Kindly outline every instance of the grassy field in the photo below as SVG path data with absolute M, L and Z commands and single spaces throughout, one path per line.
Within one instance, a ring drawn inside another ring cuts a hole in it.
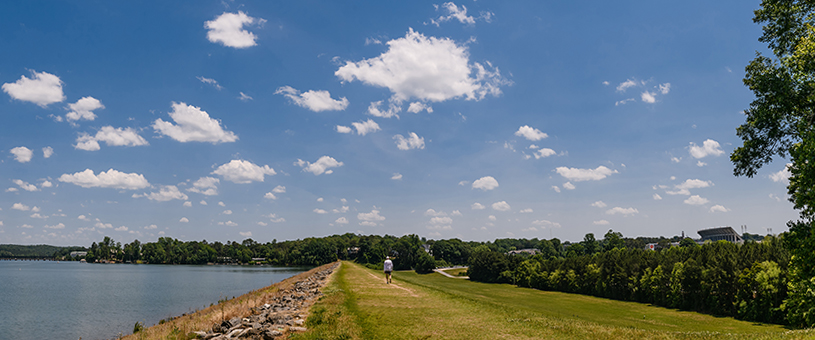
M 441 270 L 448 274 L 454 276 L 466 276 L 466 271 L 467 273 L 468 268 L 453 268 L 449 269 L 443 269 Z
M 307 323 L 310 332 L 295 335 L 294 339 L 644 339 L 796 339 L 815 338 L 815 331 L 789 331 L 777 325 L 764 325 L 690 312 L 685 312 L 636 303 L 623 302 L 577 295 L 518 288 L 511 285 L 477 283 L 466 280 L 449 279 L 439 274 L 418 275 L 412 272 L 395 272 L 393 284 L 386 284 L 381 273 L 345 261 L 325 290 L 326 296 L 313 307 Z

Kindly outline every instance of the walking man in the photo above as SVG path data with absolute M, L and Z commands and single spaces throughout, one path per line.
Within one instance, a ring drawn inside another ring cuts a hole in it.
M 391 274 L 393 270 L 393 264 L 389 256 L 386 256 L 386 260 L 384 262 L 384 271 L 386 279 L 387 284 L 391 283 Z

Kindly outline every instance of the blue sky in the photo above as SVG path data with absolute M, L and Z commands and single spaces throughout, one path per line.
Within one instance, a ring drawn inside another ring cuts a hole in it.
M 724 225 L 757 233 L 785 231 L 784 223 L 797 216 L 786 196 L 785 160 L 776 160 L 751 179 L 733 177 L 729 155 L 741 142 L 734 134 L 753 95 L 742 84 L 744 66 L 764 47 L 757 40 L 762 30 L 751 19 L 759 1 L 623 2 L 462 1 L 458 2 L 285 2 L 237 1 L 181 2 L 32 1 L 0 3 L 0 85 L 0 116 L 0 243 L 86 245 L 107 235 L 120 242 L 153 241 L 163 236 L 189 240 L 282 240 L 344 233 L 417 235 L 435 239 L 491 240 L 505 237 L 579 239 L 590 232 L 600 237 L 611 228 L 628 236 L 671 236 Z

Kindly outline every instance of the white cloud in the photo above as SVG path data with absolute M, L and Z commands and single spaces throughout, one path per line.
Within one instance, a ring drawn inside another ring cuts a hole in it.
M 601 220 L 597 221 L 593 221 L 593 224 L 596 225 L 608 225 L 609 223 L 609 221 L 605 220 Z
M 30 229 L 34 227 L 33 226 L 28 224 L 24 224 L 19 227 L 24 228 Z M 25 234 L 24 232 L 23 234 Z
M 470 183 L 469 182 L 469 181 L 461 181 L 457 184 L 460 186 L 465 186 Z
M 607 206 L 607 204 L 602 201 L 597 201 L 591 204 L 592 207 L 603 208 Z
M 10 153 L 14 155 L 16 161 L 23 163 L 29 162 L 32 159 L 33 155 L 33 151 L 24 146 L 20 146 L 20 147 L 11 148 Z
M 439 216 L 435 217 L 432 217 L 429 223 L 433 225 L 449 225 L 453 222 L 452 218 L 445 216 L 437 217 Z
M 726 212 L 731 211 L 725 207 L 721 205 L 713 205 L 709 210 L 710 213 L 717 212 Z
M 315 175 L 319 175 L 324 173 L 329 174 L 333 173 L 333 170 L 329 170 L 330 168 L 343 166 L 344 162 L 340 162 L 333 158 L 328 156 L 322 156 L 314 163 L 307 162 L 300 159 L 296 162 L 294 164 L 303 168 L 303 171 L 311 172 Z
M 521 210 L 520 209 L 519 213 L 532 213 L 534 212 L 533 209 L 529 208 Z
M 368 121 L 362 122 L 355 122 L 351 124 L 357 131 L 357 135 L 365 135 L 369 133 L 377 131 L 381 129 L 377 123 L 370 119 L 366 120 Z
M 59 223 L 55 225 L 45 225 L 44 228 L 49 229 L 64 229 L 65 227 L 66 226 L 62 223 Z
M 252 100 L 254 98 L 242 92 L 239 92 L 240 96 L 239 95 L 238 99 L 245 102 Z
M 256 37 L 253 33 L 243 29 L 245 26 L 253 24 L 257 20 L 260 25 L 266 20 L 262 19 L 257 19 L 249 16 L 240 10 L 238 13 L 229 13 L 225 12 L 211 21 L 206 21 L 204 26 L 208 29 L 207 37 L 210 42 L 223 44 L 224 46 L 236 48 L 247 48 L 256 45 Z
M 644 91 L 641 95 L 641 99 L 643 102 L 650 103 L 654 103 L 656 102 L 655 93 L 650 92 L 648 91 Z
M 358 213 L 357 218 L 361 221 L 374 222 L 374 226 L 376 221 L 384 221 L 386 218 L 383 216 L 379 215 L 380 211 L 375 209 L 374 209 L 369 213 Z
M 317 202 L 323 202 L 324 200 L 324 198 L 320 197 L 317 200 Z M 342 203 L 346 203 L 347 201 L 347 200 L 343 198 L 342 200 L 341 198 Z
M 407 139 L 400 134 L 395 135 L 392 139 L 396 139 L 397 148 L 401 150 L 420 149 L 424 149 L 425 145 L 424 138 L 418 136 L 415 132 L 410 132 Z
M 49 146 L 42 148 L 43 156 L 46 159 L 51 157 L 54 153 L 53 148 L 52 148 Z
M 684 203 L 690 205 L 702 205 L 708 203 L 709 201 L 708 199 L 700 197 L 699 195 L 694 195 L 687 198 L 689 199 L 684 200 Z
M 477 202 L 471 205 L 471 209 L 476 210 L 482 210 L 486 208 L 485 206 Z
M 143 175 L 135 173 L 124 173 L 110 168 L 107 172 L 103 171 L 96 175 L 89 169 L 72 174 L 63 174 L 57 179 L 61 182 L 70 183 L 86 188 L 98 187 L 103 188 L 109 188 L 133 190 L 149 187 L 150 185 Z
M 480 189 L 484 191 L 492 190 L 500 186 L 497 180 L 491 176 L 486 176 L 475 180 L 472 184 L 472 189 Z
M 662 200 L 662 197 L 658 194 L 654 193 L 653 196 L 652 196 L 654 200 Z
M 221 175 L 220 176 L 229 181 L 240 184 L 245 184 L 253 182 L 251 181 L 263 182 L 266 175 L 276 175 L 275 171 L 267 165 L 259 166 L 249 161 L 241 160 L 233 160 L 220 166 L 211 174 Z
M 358 224 L 362 226 L 372 227 L 376 227 L 377 225 L 377 223 L 369 221 L 363 221 Z
M 340 133 L 351 133 L 352 131 L 352 129 L 350 127 L 339 125 L 336 126 L 336 131 Z
M 158 228 L 157 225 L 153 224 L 152 224 L 148 226 L 146 226 L 142 229 L 149 230 L 154 230 Z M 186 219 L 185 217 L 184 219 Z
M 418 113 L 422 111 L 427 111 L 428 113 L 432 113 L 434 109 L 430 106 L 422 102 L 411 102 L 408 107 L 407 111 L 413 113 Z
M 316 208 L 312 211 L 315 213 L 320 214 L 324 214 L 328 213 L 327 211 L 322 209 Z
M 451 215 L 454 216 L 463 216 L 463 215 L 459 210 L 455 210 L 451 212 Z
M 562 187 L 567 190 L 574 190 L 575 188 L 575 187 L 571 182 L 567 182 L 563 184 Z
M 44 72 L 38 72 L 31 70 L 32 78 L 27 78 L 24 74 L 20 79 L 13 83 L 6 83 L 2 85 L 2 90 L 14 99 L 22 101 L 26 101 L 45 107 L 50 104 L 63 101 L 65 98 L 62 89 L 63 82 L 55 75 Z
M 24 204 L 20 203 L 14 203 L 11 208 L 11 209 L 15 210 L 24 211 L 29 211 L 30 209 L 30 207 Z
M 183 203 L 183 206 L 186 207 L 192 207 L 192 202 L 188 201 L 187 201 Z
M 616 91 L 621 92 L 625 92 L 627 89 L 639 85 L 636 81 L 632 79 L 629 79 L 624 82 L 619 84 L 616 88 Z
M 547 148 L 541 148 L 533 153 L 536 159 L 538 159 L 548 157 L 556 154 L 556 153 L 553 149 Z
M 218 189 L 217 187 L 220 181 L 218 178 L 210 177 L 206 176 L 200 178 L 193 183 L 193 187 L 186 190 L 192 192 L 198 193 L 209 196 L 218 195 Z
M 440 24 L 454 19 L 465 25 L 474 25 L 477 19 L 481 19 L 489 23 L 494 13 L 490 12 L 482 12 L 479 17 L 467 16 L 467 7 L 462 4 L 460 8 L 452 2 L 446 2 L 440 6 L 435 4 L 436 10 L 442 8 L 447 11 L 448 15 L 443 15 L 431 20 L 431 24 L 438 26 Z
M 710 139 L 704 141 L 702 146 L 698 146 L 694 143 L 690 142 L 689 148 L 689 152 L 691 156 L 698 159 L 703 158 L 707 156 L 719 156 L 725 153 L 724 152 L 717 141 Z
M 265 199 L 275 200 L 278 198 L 271 192 L 267 192 L 264 196 Z
M 179 222 L 184 223 L 188 223 L 189 221 L 189 219 L 185 217 L 182 217 L 179 221 Z
M 224 207 L 226 206 L 224 202 L 220 201 L 218 203 L 219 206 Z
M 492 208 L 495 210 L 502 211 L 509 211 L 511 208 L 509 204 L 505 201 L 499 201 L 501 202 L 496 202 L 492 204 Z
M 615 102 L 615 106 L 624 105 L 628 103 L 628 102 L 635 101 L 635 99 L 633 98 L 628 98 L 623 100 L 617 101 Z
M 555 192 L 560 193 L 561 191 L 561 189 L 557 186 L 553 186 L 551 187 Z
M 209 204 L 204 200 L 202 200 L 198 203 L 201 205 L 205 205 L 205 206 Z
M 149 200 L 153 200 L 161 202 L 168 201 L 175 199 L 182 200 L 187 200 L 188 196 L 180 191 L 176 186 L 172 185 L 168 185 L 166 186 L 161 186 L 158 192 L 152 192 L 148 194 L 145 193 L 144 196 L 148 198 Z
M 5 192 L 18 192 L 19 190 L 17 188 L 13 187 L 10 187 L 6 189 Z
M 687 179 L 686 181 L 673 187 L 677 190 L 671 191 L 666 191 L 667 194 L 672 195 L 690 195 L 689 189 L 704 188 L 712 186 L 713 182 L 709 181 L 705 181 L 697 179 Z
M 224 222 L 220 222 L 217 224 L 221 225 L 224 225 L 234 227 L 238 226 L 238 224 L 230 220 L 228 221 Z
M 113 227 L 114 226 L 110 223 L 104 223 L 100 221 L 95 224 L 95 227 L 101 229 L 112 229 Z M 96 220 L 99 221 L 99 219 Z
M 114 229 L 116 231 L 128 231 L 128 228 L 125 226 L 121 226 Z
M 277 185 L 272 191 L 272 192 L 277 193 L 286 193 L 286 188 L 285 186 Z
M 132 128 L 114 128 L 111 126 L 104 126 L 93 136 L 82 132 L 76 140 L 75 148 L 88 151 L 95 151 L 100 149 L 98 142 L 104 142 L 109 146 L 139 146 L 148 145 L 148 142 L 142 137 Z
M 159 118 L 154 122 L 152 126 L 158 133 L 169 137 L 180 142 L 209 142 L 214 144 L 226 142 L 235 142 L 239 137 L 231 131 L 225 131 L 221 126 L 219 121 L 210 117 L 208 113 L 195 106 L 185 104 L 184 102 L 171 103 L 172 111 L 168 113 L 170 117 L 177 125 Z
M 556 172 L 562 176 L 570 180 L 578 182 L 582 181 L 597 180 L 601 180 L 612 174 L 617 172 L 616 170 L 612 170 L 604 166 L 599 166 L 595 169 L 582 169 L 576 168 L 560 167 L 556 168 Z
M 244 237 L 250 237 L 252 236 L 252 232 L 251 231 L 248 231 L 244 232 L 239 232 L 240 235 Z
M 31 208 L 31 211 L 34 212 L 39 212 L 40 210 L 40 208 L 36 206 L 35 206 Z
M 509 83 L 500 76 L 500 71 L 487 61 L 486 66 L 495 70 L 491 71 L 479 63 L 470 63 L 466 45 L 459 45 L 449 38 L 427 37 L 411 28 L 404 37 L 388 41 L 389 50 L 377 57 L 356 62 L 348 61 L 334 73 L 343 81 L 352 81 L 356 79 L 369 85 L 388 88 L 393 94 L 392 99 L 398 102 L 414 98 L 424 101 L 440 102 L 450 99 L 464 97 L 468 100 L 480 100 L 489 94 L 500 95 L 500 86 Z
M 69 110 L 65 117 L 68 121 L 87 120 L 92 121 L 97 117 L 93 111 L 99 109 L 104 109 L 105 107 L 98 99 L 88 96 L 80 99 L 75 103 L 69 103 L 66 109 Z
M 257 225 L 262 226 L 266 226 L 269 224 L 261 221 L 260 221 L 256 223 L 258 224 Z
M 227 215 L 231 215 L 233 212 L 231 210 L 227 209 L 228 210 L 224 210 L 222 213 L 222 214 Z
M 303 93 L 289 86 L 284 86 L 277 89 L 275 94 L 281 94 L 290 99 L 295 104 L 299 106 L 315 112 L 328 111 L 343 111 L 349 104 L 348 98 L 343 97 L 338 100 L 332 99 L 329 92 L 324 90 L 318 91 L 310 90 Z
M 707 165 L 707 163 L 703 162 L 700 160 L 698 161 L 697 162 L 697 166 L 699 167 L 703 167 Z
M 639 213 L 639 212 L 636 208 L 628 207 L 630 208 L 615 207 L 606 211 L 606 214 L 610 215 L 621 214 L 625 216 L 631 215 Z
M 537 129 L 531 127 L 526 125 L 520 127 L 518 131 L 514 132 L 516 136 L 521 136 L 531 141 L 538 141 L 542 139 L 548 138 L 548 134 L 544 133 Z
M 343 206 L 339 209 L 333 209 L 333 212 L 336 213 L 345 213 L 349 211 L 349 207 L 347 206 Z
M 682 158 L 680 157 L 671 157 L 671 161 L 675 163 L 679 163 L 680 162 Z
M 495 222 L 493 221 L 497 221 L 497 217 L 493 215 L 489 215 L 488 218 L 489 220 Z
M 281 217 L 277 217 L 276 214 L 271 214 L 267 217 L 269 217 L 271 222 L 274 223 L 281 223 L 286 221 L 285 218 Z
M 390 118 L 394 117 L 399 118 L 398 112 L 401 112 L 401 107 L 392 102 L 388 106 L 388 110 L 383 111 L 378 108 L 382 105 L 383 101 L 378 101 L 376 102 L 371 102 L 368 108 L 367 113 L 373 116 L 383 118 Z
M 788 163 L 783 169 L 775 173 L 770 174 L 769 177 L 773 182 L 784 182 L 784 183 L 788 182 L 789 178 L 791 175 L 790 168 L 792 164 Z
M 40 190 L 37 186 L 21 180 L 19 179 L 14 179 L 13 182 L 14 183 L 20 187 L 22 189 L 31 192 Z
M 426 216 L 444 216 L 448 215 L 444 212 L 442 211 L 437 211 L 431 208 L 427 209 L 424 214 Z
M 669 83 L 666 83 L 658 85 L 658 90 L 659 88 L 660 93 L 664 95 L 669 93 L 671 86 L 671 84 Z
M 335 223 L 340 224 L 348 224 L 349 222 L 346 217 L 341 217 L 336 220 L 335 219 Z
M 211 85 L 220 91 L 224 88 L 214 79 L 208 78 L 202 76 L 198 76 L 197 79 L 203 83 Z
M 393 180 L 401 180 L 403 176 L 399 173 L 394 173 L 392 177 L 390 178 Z
M 79 215 L 77 218 L 80 220 L 85 221 L 90 221 L 90 220 L 87 216 L 83 215 Z
M 531 223 L 534 225 L 540 226 L 546 228 L 546 227 L 553 228 L 561 228 L 561 226 L 559 223 L 546 220 L 536 220 Z

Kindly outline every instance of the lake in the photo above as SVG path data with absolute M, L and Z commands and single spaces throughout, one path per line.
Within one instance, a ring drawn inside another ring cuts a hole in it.
M 205 308 L 223 298 L 237 297 L 255 289 L 264 287 L 310 269 L 301 267 L 238 266 L 97 264 L 45 261 L 13 261 L 1 260 L 0 265 L 0 339 L 111 339 L 120 334 L 131 334 L 136 322 L 143 322 L 147 326 L 156 324 L 162 319 Z

